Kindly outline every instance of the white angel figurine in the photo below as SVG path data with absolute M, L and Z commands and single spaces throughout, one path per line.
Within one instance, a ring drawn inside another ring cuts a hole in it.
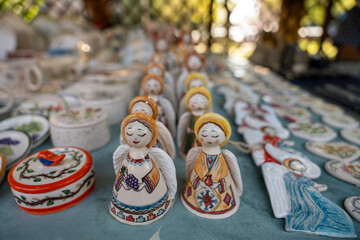
M 188 112 L 183 113 L 181 117 L 178 124 L 177 139 L 177 145 L 180 151 L 180 156 L 185 160 L 187 154 L 191 148 L 201 145 L 196 138 L 194 130 L 195 123 L 200 116 L 208 111 L 211 107 L 212 97 L 209 91 L 204 87 L 195 87 L 190 89 L 185 96 L 185 103 L 188 109 Z
M 221 146 L 225 144 L 230 137 L 231 133 L 231 127 L 228 121 L 220 115 L 215 113 L 208 113 L 201 116 L 197 121 L 195 125 L 195 130 L 196 136 L 201 143 L 203 147 L 195 147 L 188 153 L 186 161 L 186 184 L 182 192 L 181 198 L 184 206 L 191 212 L 199 216 L 212 219 L 219 219 L 229 217 L 237 211 L 240 203 L 240 196 L 242 195 L 243 187 L 240 170 L 236 158 L 233 153 L 225 149 L 221 149 Z
M 165 65 L 166 69 L 170 71 L 175 67 L 175 56 L 173 52 L 171 51 L 170 47 L 170 43 L 166 38 L 161 36 L 154 41 L 154 46 L 156 54 L 157 53 L 163 54 L 165 57 L 166 62 Z
M 184 67 L 183 68 L 179 77 L 176 83 L 176 91 L 178 100 L 179 100 L 184 96 L 186 92 L 185 87 L 185 81 L 188 75 L 192 72 L 198 72 L 204 75 L 205 78 L 208 85 L 209 79 L 209 78 L 206 72 L 205 71 L 206 62 L 206 58 L 202 55 L 198 53 L 195 51 L 189 51 L 185 56 L 183 62 Z
M 158 115 L 157 120 L 161 122 L 168 128 L 174 138 L 175 135 L 176 127 L 176 114 L 174 108 L 169 100 L 162 96 L 164 89 L 165 85 L 163 80 L 161 76 L 155 75 L 146 75 L 143 79 L 141 85 L 141 89 L 145 95 L 150 97 L 157 103 L 158 107 Z
M 319 191 L 324 191 L 327 189 L 326 185 L 316 183 L 311 180 L 320 176 L 321 172 L 320 168 L 299 153 L 291 149 L 280 149 L 269 144 L 265 144 L 265 149 L 278 163 L 270 162 L 262 164 L 262 171 L 274 214 L 276 218 L 285 218 L 285 231 L 301 232 L 319 235 L 338 237 L 356 237 L 356 233 L 352 221 L 345 211 L 322 195 Z
M 129 105 L 128 110 L 129 114 L 140 112 L 147 114 L 155 120 L 158 114 L 158 110 L 157 105 L 155 101 L 149 97 L 145 96 L 138 96 L 133 98 Z M 175 146 L 174 141 L 170 132 L 162 122 L 156 121 L 159 131 L 158 138 L 156 143 L 154 147 L 157 147 L 163 150 L 174 160 L 176 156 Z M 126 143 L 120 134 L 120 144 L 126 144 Z
M 109 209 L 112 216 L 121 222 L 132 225 L 143 225 L 151 223 L 163 217 L 168 210 L 176 194 L 177 184 L 175 167 L 172 160 L 164 151 L 159 148 L 151 148 L 156 142 L 158 135 L 158 130 L 156 122 L 151 117 L 144 113 L 134 113 L 126 117 L 121 124 L 121 133 L 123 138 L 127 144 L 120 145 L 113 154 L 113 162 L 116 175 L 117 174 L 112 193 Z

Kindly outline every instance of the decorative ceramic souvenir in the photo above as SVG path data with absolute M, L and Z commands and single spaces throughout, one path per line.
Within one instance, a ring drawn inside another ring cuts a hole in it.
M 297 99 L 297 104 L 298 104 L 304 107 L 311 107 L 316 105 L 320 105 L 324 103 L 324 102 L 321 98 L 310 96 L 305 95 L 303 96 L 299 96 Z
M 5 156 L 4 155 L 0 153 L 0 184 L 4 178 L 5 174 L 6 160 Z
M 356 129 L 342 129 L 340 133 L 342 138 L 344 138 L 344 139 L 354 143 L 360 145 L 360 129 L 358 128 L 354 128 Z
M 322 121 L 326 124 L 327 124 L 333 127 L 339 128 L 343 128 L 352 129 L 358 127 L 358 121 L 352 117 L 349 116 L 344 114 L 328 114 L 330 115 L 325 115 L 322 117 Z
M 6 169 L 9 170 L 12 166 L 14 164 L 18 161 L 25 157 L 30 151 L 32 147 L 32 140 L 29 135 L 22 131 L 14 130 L 7 130 L 5 131 L 0 131 L 0 153 L 4 155 L 6 158 Z
M 183 113 L 180 119 L 178 124 L 177 139 L 177 145 L 180 151 L 180 154 L 183 159 L 185 159 L 187 154 L 190 150 L 192 148 L 200 145 L 199 141 L 196 138 L 194 130 L 195 123 L 200 116 L 207 112 L 211 105 L 212 101 L 212 97 L 210 93 L 206 88 L 202 87 L 195 87 L 190 89 L 185 96 L 185 102 L 188 109 L 188 112 Z
M 310 141 L 305 144 L 306 149 L 315 154 L 328 159 L 332 160 L 347 161 L 351 161 L 357 159 L 360 155 L 360 150 L 357 146 L 351 145 L 345 142 L 332 142 L 328 143 L 324 142 L 318 142 Z
M 359 222 L 360 222 L 360 196 L 354 196 L 346 199 L 344 203 L 345 208 L 350 215 L 356 220 Z
M 343 112 L 342 108 L 338 106 L 333 104 L 323 103 L 322 104 L 312 105 L 311 106 L 311 110 L 315 113 L 320 115 L 324 115 L 333 114 L 333 115 L 338 114 L 343 114 Z
M 274 94 L 268 94 L 264 96 L 263 97 L 263 101 L 270 105 L 277 107 L 283 106 L 287 106 L 291 105 L 295 103 L 295 99 L 290 96 L 289 96 L 282 94 L 276 93 L 272 93 Z
M 242 195 L 243 187 L 240 169 L 234 154 L 228 150 L 220 148 L 229 140 L 231 133 L 231 127 L 228 121 L 220 115 L 215 113 L 208 113 L 203 115 L 196 121 L 194 129 L 197 138 L 201 143 L 202 147 L 195 147 L 191 149 L 187 156 L 186 163 L 186 184 L 182 192 L 181 197 L 182 202 L 186 209 L 196 215 L 207 218 L 214 219 L 226 218 L 234 214 L 237 210 L 240 204 L 240 196 Z
M 146 75 L 142 81 L 141 85 L 141 89 L 144 93 L 146 95 L 150 97 L 157 103 L 158 107 L 158 115 L 157 120 L 163 123 L 169 130 L 174 137 L 175 135 L 176 127 L 175 123 L 176 119 L 175 111 L 170 101 L 160 95 L 164 92 L 164 83 L 163 79 L 159 76 L 155 75 Z
M 335 138 L 337 135 L 334 131 L 325 125 L 320 123 L 304 122 L 298 122 L 294 123 L 289 123 L 288 128 L 291 132 L 294 135 L 301 138 L 313 141 L 329 141 Z
M 14 114 L 14 115 L 25 114 L 38 114 L 42 115 L 48 118 L 51 112 L 56 112 L 67 109 L 67 105 L 65 101 L 60 97 L 56 95 L 50 94 L 42 94 L 33 97 L 23 102 L 15 109 Z
M 47 118 L 41 115 L 31 114 L 25 114 L 21 115 L 18 115 L 4 120 L 0 122 L 0 130 L 19 130 L 27 133 L 31 137 L 32 141 L 32 148 L 36 147 L 43 143 L 48 137 L 50 133 L 50 124 Z
M 176 171 L 172 160 L 164 151 L 159 148 L 152 148 L 156 143 L 158 136 L 158 130 L 157 125 L 153 118 L 144 113 L 133 113 L 125 118 L 121 125 L 121 133 L 124 140 L 127 144 L 123 144 L 118 147 L 114 153 L 113 158 L 114 168 L 117 175 L 113 188 L 109 209 L 112 216 L 119 221 L 131 225 L 143 225 L 151 223 L 163 217 L 170 207 L 175 196 L 177 189 Z
M 262 171 L 274 214 L 276 218 L 285 218 L 285 230 L 292 232 L 300 232 L 319 235 L 338 237 L 356 237 L 356 232 L 352 221 L 343 209 L 338 206 L 322 195 L 320 192 L 328 189 L 324 185 L 315 183 L 310 179 L 320 177 L 320 170 L 318 166 L 291 149 L 280 149 L 275 147 L 270 144 L 266 144 L 265 148 L 269 155 L 278 162 L 271 162 L 262 164 Z
M 109 119 L 110 124 L 115 124 L 121 122 L 126 115 L 126 102 L 123 96 L 115 91 L 94 90 L 89 92 L 83 92 L 78 94 L 81 105 L 85 107 L 97 108 L 101 108 L 108 113 Z
M 51 132 L 51 138 L 52 142 L 55 147 L 64 146 L 73 146 L 82 148 L 91 151 L 102 147 L 108 143 L 110 139 L 110 130 L 107 112 L 99 108 L 92 108 L 78 107 L 55 113 L 50 116 Z
M 12 92 L 7 88 L 3 86 L 0 86 L 0 114 L 3 114 L 9 111 L 13 106 L 15 102 L 15 98 Z M 0 78 L 0 85 L 1 83 L 1 76 Z
M 91 155 L 86 151 L 82 149 L 73 147 L 61 147 L 59 148 L 53 148 L 36 153 L 29 156 L 22 160 L 13 167 L 9 173 L 8 177 L 8 181 L 13 193 L 16 202 L 23 211 L 33 214 L 47 214 L 61 211 L 75 205 L 88 196 L 94 187 L 95 183 L 95 173 L 93 161 Z M 54 164 L 46 164 L 55 159 L 59 160 Z
M 334 160 L 325 163 L 324 167 L 327 172 L 331 175 L 343 181 L 353 184 L 357 186 L 360 186 L 360 159 L 357 160 L 348 161 L 344 161 Z
M 152 98 L 145 96 L 137 96 L 130 102 L 128 110 L 129 114 L 140 112 L 144 113 L 150 116 L 155 120 L 157 118 L 158 110 L 156 102 Z M 165 126 L 164 124 L 159 121 L 156 121 L 159 131 L 159 133 L 156 145 L 153 147 L 157 146 L 166 152 L 174 160 L 176 156 L 175 146 L 174 141 L 170 132 Z M 121 135 L 120 136 L 120 144 L 126 144 Z
M 304 108 L 291 105 L 292 106 L 283 106 L 275 108 L 275 112 L 281 117 L 291 122 L 303 121 L 307 121 L 311 119 L 311 114 L 308 110 Z
M 175 66 L 175 58 L 174 54 L 170 50 L 170 45 L 169 41 L 165 38 L 164 37 L 161 37 L 157 38 L 154 44 L 154 46 L 156 53 L 160 53 L 164 55 L 166 60 L 166 64 L 165 65 L 167 70 L 172 70 Z

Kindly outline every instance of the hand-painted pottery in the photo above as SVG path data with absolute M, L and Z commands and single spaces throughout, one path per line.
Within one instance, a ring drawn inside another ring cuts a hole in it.
M 344 203 L 345 208 L 350 215 L 356 220 L 359 222 L 360 222 L 360 196 L 353 196 L 348 198 L 347 198 Z
M 14 115 L 25 114 L 39 114 L 44 116 L 47 117 L 49 116 L 51 112 L 56 112 L 67 109 L 67 105 L 65 101 L 60 97 L 56 95 L 48 94 L 42 94 L 31 98 L 23 102 L 15 109 L 14 114 Z
M 311 96 L 306 96 L 307 95 L 303 96 L 299 96 L 297 100 L 297 102 L 300 106 L 307 107 L 311 107 L 316 105 L 320 105 L 323 104 L 324 101 L 320 98 Z
M 325 115 L 322 117 L 322 121 L 326 124 L 327 124 L 333 127 L 339 128 L 343 128 L 352 129 L 358 127 L 358 121 L 355 119 L 349 116 L 342 114 L 332 114 L 330 115 Z
M 108 112 L 109 120 L 110 124 L 115 124 L 121 122 L 124 117 L 125 117 L 127 113 L 127 109 L 126 102 L 123 96 L 113 91 L 95 90 L 90 92 L 83 92 L 78 95 L 81 105 L 85 107 L 100 108 Z
M 201 217 L 212 219 L 219 219 L 229 217 L 235 213 L 239 207 L 240 203 L 240 196 L 242 195 L 243 187 L 240 169 L 235 155 L 228 150 L 220 148 L 229 140 L 231 133 L 231 127 L 228 121 L 220 115 L 215 113 L 207 113 L 199 117 L 195 124 L 194 131 L 197 138 L 201 143 L 201 147 L 195 147 L 191 149 L 187 155 L 186 162 L 186 183 L 181 195 L 182 202 L 186 209 L 192 213 Z
M 32 141 L 32 149 L 38 146 L 45 141 L 48 137 L 50 133 L 50 124 L 47 118 L 41 115 L 31 114 L 25 114 L 23 115 L 18 115 L 4 120 L 0 122 L 0 130 L 19 130 L 27 133 L 31 137 Z
M 68 147 L 47 149 L 54 155 L 62 156 L 63 153 L 66 156 L 56 165 L 48 166 L 43 164 L 39 159 L 40 152 L 29 156 L 22 160 L 13 167 L 9 173 L 8 180 L 16 202 L 23 211 L 33 214 L 46 214 L 53 213 L 64 210 L 75 205 L 88 196 L 94 187 L 95 183 L 95 172 L 92 157 L 88 152 L 80 148 Z
M 0 86 L 0 114 L 2 114 L 8 112 L 13 106 L 15 102 L 15 97 L 12 92 L 12 91 L 7 88 L 3 86 Z M 2 84 L 1 81 L 2 80 L 0 77 L 0 84 Z
M 138 112 L 128 115 L 123 121 L 121 125 L 121 133 L 124 140 L 127 144 L 120 145 L 113 154 L 113 160 L 115 172 L 117 175 L 113 188 L 109 209 L 111 215 L 120 222 L 131 225 L 142 225 L 149 224 L 163 217 L 170 208 L 176 193 L 177 188 L 176 171 L 172 159 L 161 149 L 152 147 L 156 143 L 158 136 L 158 129 L 155 120 L 147 114 Z
M 335 138 L 337 135 L 334 131 L 325 125 L 321 124 L 322 123 L 302 122 L 298 122 L 294 123 L 289 123 L 288 128 L 291 132 L 294 135 L 301 138 L 313 141 L 329 141 Z
M 4 155 L 0 153 L 0 183 L 1 183 L 5 175 L 6 159 Z
M 263 101 L 269 104 L 269 105 L 276 106 L 286 106 L 294 104 L 294 98 L 293 98 L 289 96 L 284 95 L 277 93 L 272 93 L 274 94 L 270 94 L 263 96 Z
M 6 158 L 6 169 L 9 170 L 13 164 L 14 164 L 18 161 L 26 156 L 30 151 L 32 147 L 32 141 L 29 135 L 22 131 L 12 130 L 7 130 L 5 131 L 0 131 L 0 153 L 4 155 Z
M 108 114 L 100 108 L 92 108 L 78 107 L 52 114 L 50 118 L 51 128 L 51 136 L 52 142 L 55 147 L 66 146 L 73 146 L 82 148 L 91 151 L 100 148 L 109 142 L 110 138 L 110 129 L 108 119 Z
M 360 129 L 358 128 L 354 128 L 356 129 L 345 129 L 341 130 L 340 134 L 342 138 L 344 138 L 346 140 L 354 143 L 360 145 Z
M 301 107 L 293 106 L 284 106 L 276 108 L 275 109 L 276 114 L 285 119 L 291 122 L 304 121 L 311 119 L 311 113 L 306 109 Z
M 357 186 L 360 186 L 360 159 L 356 160 L 350 161 L 345 161 L 333 160 L 326 163 L 325 163 L 324 167 L 327 172 L 333 176 L 343 181 L 353 184 Z
M 356 159 L 360 156 L 360 152 L 359 148 L 353 145 L 351 145 L 345 142 L 332 142 L 328 143 L 324 142 L 320 142 L 308 141 L 310 142 L 306 142 L 305 146 L 307 150 L 315 154 L 328 159 L 332 160 L 347 161 L 351 161 Z
M 321 104 L 313 105 L 311 106 L 311 110 L 315 113 L 320 115 L 337 114 L 343 114 L 343 112 L 342 108 L 338 106 L 333 104 L 323 103 Z
M 66 102 L 68 107 L 70 108 L 79 107 L 81 104 L 79 98 L 76 94 L 64 92 L 59 94 L 65 101 Z
M 321 194 L 320 192 L 328 189 L 324 185 L 313 182 L 310 178 L 316 178 L 320 176 L 320 170 L 318 166 L 310 161 L 304 161 L 304 158 L 299 158 L 297 154 L 292 154 L 293 150 L 279 149 L 270 144 L 266 144 L 265 148 L 271 157 L 277 160 L 277 162 L 267 162 L 262 165 L 262 171 L 267 190 L 268 190 L 273 211 L 276 218 L 285 218 L 285 230 L 292 232 L 300 232 L 325 236 L 342 237 L 356 237 L 356 232 L 353 223 L 351 219 L 342 208 L 332 202 Z

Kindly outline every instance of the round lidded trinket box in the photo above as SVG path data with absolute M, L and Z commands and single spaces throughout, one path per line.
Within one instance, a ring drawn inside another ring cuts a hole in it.
M 100 108 L 78 107 L 64 111 L 53 113 L 50 117 L 50 121 L 51 127 L 50 127 L 52 143 L 55 147 L 66 146 L 73 146 L 82 148 L 91 151 L 100 148 L 109 142 L 110 138 L 110 132 L 108 116 L 107 112 Z
M 22 160 L 13 167 L 9 173 L 8 177 L 8 181 L 13 193 L 16 202 L 20 208 L 26 212 L 33 214 L 46 214 L 53 213 L 64 210 L 75 205 L 85 198 L 92 190 L 95 184 L 95 172 L 92 157 L 88 152 L 82 149 L 73 147 L 63 147 L 59 148 L 53 148 L 39 152 L 29 156 Z

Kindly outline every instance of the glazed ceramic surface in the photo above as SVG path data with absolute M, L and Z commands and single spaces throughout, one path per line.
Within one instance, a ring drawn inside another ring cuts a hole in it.
M 6 119 L 0 122 L 0 130 L 19 130 L 27 133 L 31 138 L 33 143 L 32 148 L 37 147 L 45 141 L 49 135 L 50 131 L 50 124 L 47 118 L 41 115 L 31 114 L 23 114 Z
M 337 178 L 343 181 L 353 184 L 357 186 L 360 186 L 360 159 L 356 160 L 350 161 L 343 161 L 335 160 L 325 163 L 325 169 L 328 173 Z
M 323 103 L 322 104 L 312 105 L 311 106 L 311 110 L 315 113 L 320 115 L 337 114 L 342 114 L 343 112 L 342 108 L 338 106 L 333 104 Z
M 337 135 L 334 131 L 325 125 L 321 124 L 322 123 L 302 122 L 299 122 L 295 123 L 291 123 L 288 125 L 288 129 L 290 130 L 292 134 L 298 137 L 313 141 L 329 141 L 335 138 Z
M 25 132 L 14 130 L 7 130 L 3 131 L 0 131 L 0 153 L 4 155 L 6 158 L 6 169 L 10 169 L 12 165 L 26 156 L 30 151 L 32 147 L 32 141 L 29 135 L 28 136 Z
M 33 214 L 48 214 L 64 210 L 78 203 L 86 197 L 93 189 L 95 182 L 95 172 L 92 158 L 89 153 L 82 149 L 70 147 L 64 148 L 52 148 L 47 150 L 56 155 L 65 155 L 61 162 L 53 166 L 46 166 L 42 164 L 39 158 L 40 152 L 27 157 L 14 166 L 9 173 L 8 180 L 10 185 L 16 202 L 20 208 L 26 212 Z
M 311 119 L 311 113 L 306 109 L 301 107 L 293 106 L 284 106 L 276 108 L 275 109 L 276 114 L 285 119 L 291 122 L 304 121 Z
M 7 54 L 11 51 L 15 50 L 16 48 L 17 43 L 17 39 L 15 34 L 12 29 L 2 25 L 0 28 L 0 37 L 2 41 L 2 43 L 0 47 L 0 60 L 4 60 L 7 58 Z
M 340 133 L 342 138 L 344 138 L 344 139 L 354 143 L 360 145 L 360 129 L 358 128 L 354 128 L 356 129 L 342 129 Z
M 61 146 L 75 146 L 91 151 L 100 148 L 109 142 L 110 138 L 110 130 L 107 112 L 99 108 L 92 108 L 78 107 L 52 114 L 50 118 L 51 128 L 51 138 L 54 146 L 58 147 Z
M 316 142 L 310 141 L 305 144 L 306 149 L 315 154 L 328 159 L 333 160 L 345 161 L 349 161 L 357 159 L 360 155 L 360 151 L 358 147 L 349 144 L 345 142 L 332 142 L 328 143 L 324 142 Z
M 352 129 L 358 127 L 358 121 L 355 119 L 351 117 L 344 114 L 329 114 L 331 115 L 327 115 L 323 116 L 322 120 L 324 123 L 329 125 L 333 127 L 340 128 Z
M 298 96 L 297 103 L 300 105 L 304 107 L 309 107 L 317 105 L 323 104 L 324 101 L 320 98 L 311 96 L 300 96 L 299 98 Z
M 7 88 L 3 86 L 0 86 L 0 114 L 3 114 L 9 111 L 13 106 L 15 102 L 15 98 L 12 92 Z M 0 79 L 0 84 L 2 84 L 1 81 L 1 76 Z
M 6 159 L 4 155 L 0 153 L 0 184 L 3 181 L 5 173 L 6 161 Z
M 67 105 L 65 101 L 60 97 L 56 95 L 48 94 L 42 94 L 31 98 L 23 102 L 15 109 L 14 114 L 14 115 L 23 114 L 38 114 L 42 115 L 48 118 L 51 112 L 56 112 L 67 109 Z
M 271 94 L 263 96 L 263 101 L 271 105 L 276 106 L 287 106 L 293 104 L 294 104 L 294 98 L 292 98 L 292 97 L 280 94 Z
M 354 196 L 346 199 L 344 203 L 345 208 L 350 215 L 356 220 L 359 222 L 360 222 L 360 196 Z

